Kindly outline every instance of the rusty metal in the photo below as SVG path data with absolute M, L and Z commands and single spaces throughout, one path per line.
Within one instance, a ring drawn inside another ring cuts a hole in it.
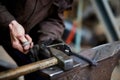
M 42 70 L 43 73 L 41 74 L 40 72 L 40 75 L 44 75 L 43 74 L 49 79 L 47 80 L 111 80 L 111 77 L 113 70 L 118 63 L 118 62 L 120 58 L 120 42 L 113 42 L 115 43 L 111 43 L 99 46 L 85 51 L 83 51 L 79 54 L 82 55 L 89 58 L 89 59 L 93 59 L 93 57 L 96 61 L 97 59 L 98 65 L 95 67 L 90 67 L 89 64 L 84 61 L 80 60 L 81 59 L 74 57 L 76 56 L 70 56 L 73 57 L 75 61 L 79 63 L 79 65 L 77 64 L 75 64 L 73 69 L 68 71 L 64 71 L 61 69 L 57 67 L 56 66 L 45 69 Z M 92 56 L 95 56 L 97 52 L 98 54 L 99 52 L 99 57 L 95 58 Z

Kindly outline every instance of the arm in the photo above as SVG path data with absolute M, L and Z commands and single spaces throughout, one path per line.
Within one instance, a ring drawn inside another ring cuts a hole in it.
M 46 40 L 52 39 L 53 40 L 57 39 L 61 39 L 62 35 L 64 31 L 64 26 L 65 28 L 63 21 L 64 17 L 63 19 L 63 14 L 64 10 L 70 8 L 70 7 L 72 3 L 72 0 L 70 3 L 68 0 L 68 2 L 64 0 L 56 0 L 53 5 L 50 11 L 49 10 L 50 15 L 41 23 L 39 24 L 40 28 L 41 31 L 38 32 L 42 32 L 41 33 L 39 37 L 39 42 Z
M 53 40 L 57 39 L 61 39 L 62 33 L 63 35 L 64 27 L 63 20 L 61 18 L 63 17 L 62 13 L 56 13 L 52 15 L 48 18 L 46 18 L 48 19 L 39 24 L 40 28 L 40 30 L 38 31 L 40 34 L 39 38 L 39 42 L 46 40 L 50 40 L 49 39 Z
M 14 48 L 24 53 L 26 53 L 30 50 L 29 49 L 33 47 L 33 43 L 31 37 L 29 35 L 25 34 L 25 31 L 22 25 L 21 25 L 15 20 L 14 20 L 10 22 L 9 26 L 10 32 L 10 36 L 13 49 Z M 25 42 L 28 42 L 27 45 L 23 46 Z M 28 45 L 28 43 L 29 43 L 29 44 Z
M 14 16 L 11 15 L 6 8 L 2 2 L 1 0 L 0 2 L 0 27 L 7 27 L 12 20 L 15 20 Z

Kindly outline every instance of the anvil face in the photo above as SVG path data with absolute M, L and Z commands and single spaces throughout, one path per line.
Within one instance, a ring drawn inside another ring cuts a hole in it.
M 93 59 L 95 54 L 98 53 L 99 53 L 99 55 L 96 59 L 97 64 L 98 62 L 97 66 L 91 66 L 86 62 L 74 56 L 70 56 L 73 57 L 74 61 L 74 68 L 68 71 L 65 71 L 59 68 L 59 66 L 56 66 L 52 67 L 42 70 L 43 74 L 48 77 L 48 80 L 111 80 L 111 78 L 113 79 L 116 74 L 115 70 L 119 68 L 114 68 L 119 64 L 120 56 L 120 42 L 115 42 L 113 43 L 105 44 L 88 50 L 80 52 L 79 54 L 84 55 L 82 56 L 86 57 L 90 59 Z

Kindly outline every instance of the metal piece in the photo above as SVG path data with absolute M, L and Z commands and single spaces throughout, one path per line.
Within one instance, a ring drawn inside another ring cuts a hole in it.
M 73 59 L 71 58 L 61 51 L 53 48 L 50 48 L 51 51 L 53 56 L 57 58 L 58 59 L 58 63 L 59 67 L 60 67 L 65 70 L 69 70 L 73 68 Z
M 47 46 L 48 48 L 57 46 L 66 44 L 64 43 L 59 43 L 50 45 Z
M 22 46 L 24 47 L 25 46 L 30 45 L 30 42 L 28 41 L 24 41 L 26 42 L 22 42 Z
M 66 54 L 70 56 L 71 55 L 73 55 L 79 58 L 84 60 L 90 64 L 90 66 L 96 66 L 97 64 L 94 58 L 94 60 L 93 60 L 85 57 L 79 54 L 72 52 L 69 46 L 64 43 L 58 43 L 60 44 L 55 44 L 51 46 L 47 46 L 50 47 L 55 47 L 64 52 L 64 54 Z M 100 55 L 95 55 L 94 57 L 96 58 L 96 57 Z M 57 50 L 56 52 L 58 52 Z M 97 54 L 98 54 L 98 53 L 97 52 Z
M 63 51 L 64 52 L 68 55 L 71 56 L 69 55 L 73 55 L 81 59 L 82 59 L 90 64 L 90 66 L 96 66 L 97 64 L 95 60 L 96 59 L 93 59 L 93 60 L 85 57 L 79 54 L 72 52 L 69 46 L 65 44 L 60 45 L 61 48 L 64 48 Z M 95 54 L 94 58 L 95 58 L 99 56 L 98 54 L 99 53 Z
M 40 75 L 44 75 L 44 76 L 49 78 L 47 79 L 53 78 L 53 77 L 62 73 L 64 73 L 64 70 L 57 66 L 51 66 L 53 67 L 46 68 L 42 70 L 41 71 Z M 81 64 L 82 60 L 81 60 L 77 57 L 73 56 L 69 56 L 73 59 L 73 68 L 77 67 L 81 65 L 83 64 Z M 83 62 L 84 64 L 84 61 Z
M 80 54 L 72 53 L 71 54 L 73 55 L 81 59 L 82 59 L 87 62 L 92 66 L 96 66 L 97 65 L 96 61 L 94 61 L 81 55 Z
M 48 76 L 53 77 L 55 75 L 59 74 L 64 72 L 62 69 L 56 66 L 53 66 L 42 70 L 42 72 L 44 72 L 44 75 L 49 74 L 45 77 L 50 77 Z M 41 74 L 43 75 L 43 73 Z
M 95 65 L 99 64 L 97 62 L 97 61 L 101 53 L 97 51 L 96 52 L 96 53 L 93 58 L 92 61 L 95 62 Z

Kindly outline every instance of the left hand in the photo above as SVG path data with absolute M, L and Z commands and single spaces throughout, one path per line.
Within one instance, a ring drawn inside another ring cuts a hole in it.
M 13 48 L 17 49 L 18 50 L 24 53 L 28 52 L 30 48 L 32 48 L 33 47 L 33 43 L 31 37 L 30 36 L 25 34 L 25 31 L 22 25 L 19 24 L 17 21 L 14 20 L 14 21 L 13 21 L 9 24 L 9 28 L 10 28 L 11 43 L 12 43 Z M 22 43 L 28 42 L 27 45 L 25 45 Z M 28 43 L 30 43 L 28 44 Z M 24 46 L 23 45 L 24 45 Z

